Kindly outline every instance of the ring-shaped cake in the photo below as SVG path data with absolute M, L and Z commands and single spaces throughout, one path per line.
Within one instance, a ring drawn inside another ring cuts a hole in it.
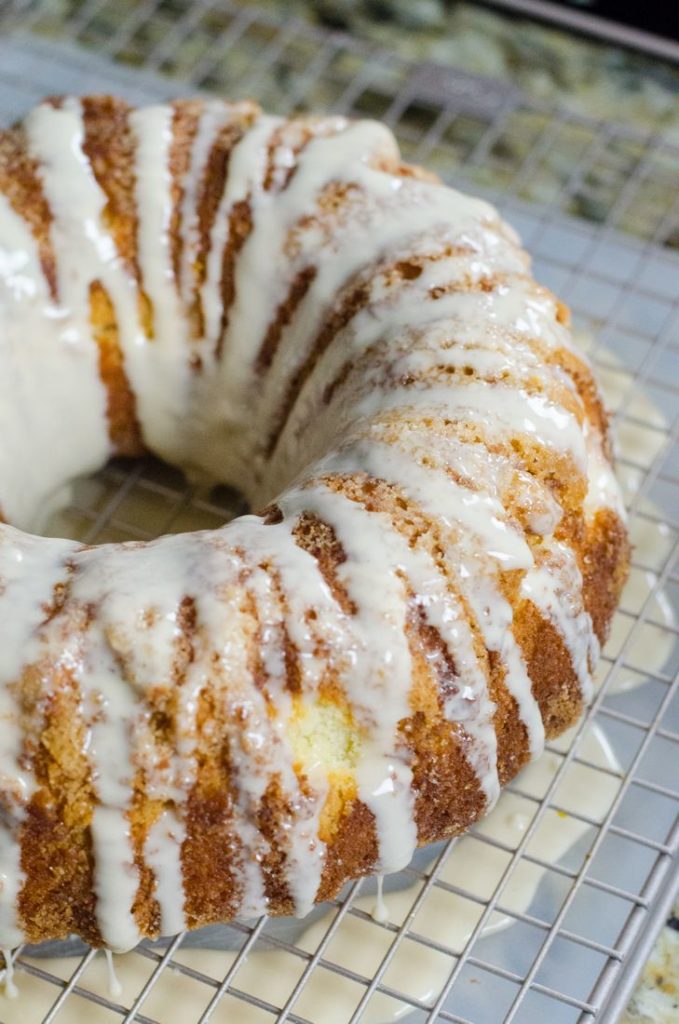
M 515 234 L 488 204 L 443 186 L 433 176 L 403 163 L 389 129 L 372 121 L 264 115 L 254 103 L 190 100 L 139 109 L 111 97 L 48 100 L 0 138 L 0 799 L 0 946 L 77 934 L 93 944 L 128 950 L 142 937 L 263 913 L 305 913 L 352 877 L 404 868 L 417 845 L 460 833 L 492 806 L 502 785 L 580 715 L 592 689 L 591 672 L 627 574 L 628 546 L 620 495 L 612 473 L 607 419 L 590 367 L 571 341 L 566 308 L 534 281 Z M 111 456 L 148 452 L 182 468 L 192 479 L 236 485 L 258 511 L 212 531 L 97 547 L 33 535 L 76 478 L 96 470 Z

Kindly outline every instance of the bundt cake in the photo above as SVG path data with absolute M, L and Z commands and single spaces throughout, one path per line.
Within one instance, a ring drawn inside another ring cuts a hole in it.
M 489 205 L 443 186 L 433 175 L 403 163 L 390 131 L 379 124 L 336 117 L 271 118 L 253 103 L 191 100 L 137 109 L 116 98 L 49 99 L 0 136 L 0 756 L 0 946 L 77 934 L 92 944 L 123 951 L 145 937 L 258 914 L 304 914 L 354 876 L 404 868 L 417 845 L 460 833 L 491 807 L 501 786 L 579 716 L 591 692 L 591 672 L 627 572 L 628 545 L 620 497 L 611 469 L 607 419 L 590 367 L 570 341 L 567 309 L 534 281 L 517 237 Z M 214 531 L 96 547 L 33 535 L 76 477 L 99 468 L 110 456 L 153 453 L 195 478 L 237 485 L 257 511 Z

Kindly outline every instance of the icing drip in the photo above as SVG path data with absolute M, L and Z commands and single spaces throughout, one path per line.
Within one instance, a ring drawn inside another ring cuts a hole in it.
M 14 964 L 11 950 L 7 948 L 0 949 L 3 955 L 5 962 L 5 967 L 3 974 L 2 983 L 5 997 L 11 999 L 15 999 L 19 996 L 19 991 L 14 981 Z
M 137 331 L 124 349 L 138 403 L 145 443 L 167 458 L 185 461 L 181 424 L 188 401 L 187 393 L 190 381 L 186 323 L 173 272 L 169 233 L 172 208 L 172 182 L 169 159 L 172 136 L 173 112 L 170 106 L 155 106 L 134 111 L 130 116 L 130 126 L 136 143 L 135 164 L 138 260 L 144 292 L 151 304 L 152 337 L 143 339 Z
M 383 889 L 384 876 L 380 874 L 376 879 L 377 888 L 376 891 L 376 898 L 374 906 L 371 912 L 371 916 L 376 923 L 383 925 L 389 923 L 390 917 L 388 907 L 384 898 Z
M 122 986 L 117 976 L 114 963 L 113 954 L 110 950 L 106 949 L 103 951 L 106 960 L 108 981 L 108 993 L 111 998 L 117 998 L 122 995 Z
M 201 296 L 205 320 L 205 339 L 211 343 L 213 351 L 218 341 L 222 318 L 221 282 L 223 255 L 228 239 L 229 215 L 236 204 L 245 201 L 255 187 L 263 181 L 266 164 L 267 143 L 276 128 L 282 123 L 280 118 L 262 115 L 231 152 L 229 163 L 229 172 L 211 234 L 207 263 L 207 273 Z M 221 411 L 227 403 L 223 401 Z
M 334 529 L 348 560 L 337 570 L 341 580 L 358 611 L 353 621 L 359 637 L 361 669 L 345 679 L 352 707 L 367 732 L 355 774 L 360 797 L 375 816 L 380 870 L 387 873 L 399 870 L 408 863 L 416 846 L 417 836 L 413 813 L 412 772 L 398 732 L 399 723 L 409 715 L 408 701 L 411 679 L 411 657 L 405 633 L 406 607 L 404 584 L 397 571 L 398 557 L 404 547 L 396 534 L 384 529 L 384 517 L 371 515 L 345 497 L 319 488 L 312 492 L 292 493 L 284 497 L 283 509 L 292 513 L 296 507 L 312 512 Z M 378 600 L 374 600 L 374 582 L 377 577 L 381 581 Z
M 386 873 L 400 869 L 391 863 L 407 864 L 416 843 L 412 818 L 411 772 L 395 745 L 398 724 L 409 716 L 410 652 L 404 635 L 408 596 L 400 577 L 404 573 L 427 619 L 439 630 L 459 673 L 460 685 L 446 698 L 445 711 L 451 721 L 461 722 L 474 741 L 467 754 L 490 806 L 499 793 L 496 762 L 496 739 L 492 724 L 494 706 L 488 697 L 486 677 L 478 665 L 467 618 L 429 555 L 408 545 L 381 513 L 370 513 L 344 495 L 317 488 L 312 491 L 291 492 L 284 497 L 282 507 L 291 512 L 300 507 L 313 512 L 333 527 L 347 557 L 340 573 L 359 611 L 354 619 L 363 647 L 364 670 L 349 676 L 346 683 L 353 708 L 362 708 L 369 733 L 356 774 L 362 798 L 377 817 L 381 869 Z M 374 578 L 390 582 L 375 594 Z
M 0 356 L 3 365 L 0 375 L 0 431 L 4 442 L 0 448 L 0 484 L 3 515 L 20 527 L 37 528 L 57 505 L 63 503 L 69 482 L 80 474 L 93 471 L 109 454 L 104 391 L 98 373 L 96 348 L 91 339 L 88 324 L 87 297 L 84 284 L 70 273 L 68 230 L 58 216 L 59 206 L 54 206 L 53 243 L 63 249 L 64 256 L 58 265 L 59 302 L 52 299 L 42 269 L 36 244 L 29 229 L 10 206 L 6 198 L 0 194 Z M 30 418 L 16 415 L 16 408 L 32 410 Z M 59 443 L 54 443 L 54 422 L 60 423 Z
M 599 509 L 612 509 L 622 521 L 626 522 L 626 513 L 619 485 L 612 468 L 611 464 L 604 454 L 600 437 L 591 428 L 586 420 L 583 429 L 587 451 L 587 467 L 588 489 L 584 505 L 584 509 L 588 518 L 593 518 Z
M 205 177 L 209 157 L 222 129 L 232 123 L 235 115 L 247 105 L 230 104 L 217 100 L 207 100 L 203 105 L 191 151 L 189 169 L 182 182 L 181 221 L 182 245 L 180 276 L 181 294 L 188 303 L 194 283 L 195 262 L 199 255 L 198 247 L 199 237 L 198 203 L 200 187 Z
M 596 662 L 599 654 L 599 645 L 593 630 L 591 618 L 584 608 L 582 594 L 582 577 L 572 550 L 563 543 L 552 541 L 545 544 L 543 551 L 544 559 L 540 566 L 526 573 L 521 584 L 521 595 L 534 603 L 541 612 L 556 628 L 568 651 L 585 700 L 590 698 L 592 691 L 590 667 Z
M 162 935 L 176 935 L 185 928 L 186 922 L 183 910 L 183 895 L 184 889 L 181 859 L 181 846 L 186 834 L 183 822 L 170 810 L 164 810 L 147 834 L 144 852 L 144 859 L 154 873 L 156 882 L 155 897 L 160 907 L 161 920 L 160 925 Z
M 0 772 L 3 806 L 9 813 L 0 817 L 0 944 L 11 947 L 19 943 L 23 936 L 16 919 L 16 902 L 23 878 L 20 863 L 19 829 L 28 803 L 35 789 L 35 780 L 23 761 L 22 729 L 17 690 L 23 670 L 38 661 L 41 651 L 37 633 L 52 599 L 55 586 L 67 577 L 66 560 L 76 546 L 68 541 L 48 541 L 23 534 L 9 527 L 3 527 L 0 533 L 0 700 L 0 723 L 2 730 L 0 749 Z
M 497 651 L 502 655 L 506 670 L 505 681 L 517 702 L 521 717 L 528 731 L 531 756 L 538 757 L 544 746 L 544 729 L 538 705 L 533 696 L 525 665 L 511 633 L 512 609 L 502 594 L 497 581 L 497 569 L 487 561 L 498 563 L 505 570 L 533 568 L 533 557 L 522 535 L 508 522 L 502 506 L 491 495 L 461 487 L 440 471 L 420 465 L 394 446 L 367 444 L 363 442 L 346 451 L 332 455 L 322 462 L 323 469 L 334 472 L 366 471 L 369 476 L 387 480 L 413 499 L 443 527 L 460 526 L 464 528 L 464 546 L 458 568 L 458 582 L 467 600 L 476 613 L 476 620 L 489 650 Z M 457 660 L 458 643 L 452 643 L 450 653 Z M 426 613 L 431 620 L 433 614 L 430 608 Z M 440 631 L 440 620 L 434 623 Z
M 418 842 L 413 764 L 404 726 L 413 712 L 412 616 L 442 642 L 427 662 L 440 697 L 441 723 L 454 727 L 487 809 L 498 797 L 497 747 L 487 653 L 495 654 L 536 758 L 545 734 L 514 623 L 516 601 L 531 601 L 563 640 L 586 700 L 597 650 L 575 551 L 554 535 L 564 516 L 548 481 L 512 453 L 515 439 L 586 483 L 585 521 L 602 508 L 623 509 L 610 464 L 557 353 L 574 349 L 553 297 L 533 283 L 515 237 L 486 203 L 400 173 L 396 143 L 384 126 L 338 118 L 306 122 L 304 131 L 247 105 L 207 101 L 200 110 L 187 171 L 175 182 L 170 167 L 176 107 L 161 105 L 130 112 L 139 282 L 117 250 L 103 193 L 85 151 L 85 128 L 79 100 L 38 107 L 26 120 L 26 139 L 51 215 L 49 238 L 56 257 L 56 295 L 51 294 L 30 227 L 0 194 L 0 486 L 3 514 L 19 525 L 34 523 L 75 477 L 103 463 L 112 450 L 90 309 L 95 285 L 110 298 L 122 357 L 147 447 L 187 470 L 239 486 L 262 503 L 285 487 L 275 504 L 282 519 L 245 516 L 219 531 L 89 550 L 0 527 L 0 777 L 4 810 L 0 823 L 0 943 L 10 947 L 23 939 L 16 906 L 23 881 L 18 833 L 36 784 L 23 755 L 19 687 L 24 669 L 40 661 L 68 663 L 79 695 L 87 762 L 96 799 L 91 826 L 98 925 L 108 947 L 128 950 L 142 937 L 135 914 L 140 857 L 151 873 L 163 933 L 187 927 L 186 863 L 192 795 L 216 720 L 230 787 L 223 841 L 229 844 L 234 907 L 245 917 L 269 911 L 269 860 L 279 854 L 278 873 L 297 915 L 307 914 L 318 895 L 328 854 L 321 833 L 331 774 L 307 729 L 300 749 L 293 738 L 333 691 L 333 714 L 347 720 L 348 752 L 341 766 L 374 819 L 380 872 L 404 868 Z M 215 198 L 207 250 L 201 251 L 200 197 L 211 152 L 228 126 L 237 125 L 223 189 Z M 333 570 L 342 600 L 296 532 L 310 516 L 330 529 L 342 554 Z M 393 512 L 370 508 L 364 492 L 347 490 L 349 477 L 384 483 L 399 499 Z M 136 846 L 133 824 L 136 797 L 153 803 L 153 820 Z M 264 371 L 258 357 L 274 322 L 277 333 Z M 277 818 L 266 834 L 261 824 L 274 788 Z M 181 258 L 174 274 L 172 226 L 178 213 Z M 56 587 L 68 582 L 66 604 L 49 617 Z M 406 505 L 421 518 L 419 533 L 406 535 Z M 188 313 L 196 296 L 202 311 L 202 336 Z M 468 433 L 432 429 L 436 416 Z M 380 877 L 375 914 L 386 922 Z M 226 271 L 233 300 L 225 309 Z M 306 288 L 290 298 L 305 271 Z M 208 694 L 213 718 L 200 712 Z
M 464 950 L 479 920 L 484 905 L 456 893 L 472 884 L 474 894 L 489 898 L 507 868 L 507 856 L 501 851 L 515 848 L 530 824 L 533 805 L 507 790 L 494 810 L 479 827 L 492 845 L 472 836 L 462 837 L 451 847 L 438 878 L 452 888 L 447 895 L 434 885 L 420 901 L 422 880 L 405 875 L 387 896 L 392 920 L 399 923 L 409 918 L 418 899 L 414 928 L 430 942 L 400 944 L 394 964 L 399 990 L 424 1004 L 439 992 L 454 963 L 453 955 L 442 957 L 437 945 L 456 951 Z M 579 755 L 609 771 L 594 771 L 573 763 L 560 790 L 560 804 L 576 814 L 546 815 L 537 834 L 535 854 L 543 864 L 562 864 L 567 850 L 592 832 L 582 819 L 602 821 L 618 791 L 622 769 L 603 734 L 596 728 L 586 731 Z M 240 971 L 239 989 L 256 1000 L 262 991 L 262 978 L 266 978 L 268 1000 L 282 1006 L 300 976 L 296 957 L 289 956 L 289 934 L 283 949 L 257 944 Z M 546 869 L 532 864 L 517 865 L 502 896 L 503 911 L 489 917 L 478 940 L 482 949 L 484 938 L 511 928 L 515 914 L 545 915 L 549 900 L 542 885 Z M 367 928 L 361 915 L 346 913 L 333 937 L 332 960 L 350 973 L 366 971 L 368 962 L 378 964 L 394 941 L 391 929 Z M 318 972 L 309 980 L 295 1005 L 295 1015 L 326 1024 L 345 1024 L 356 1008 L 356 989 L 352 981 L 338 986 L 329 972 Z M 164 972 L 154 990 L 154 1016 L 165 1024 L 183 1024 L 195 1008 L 195 986 L 179 984 L 173 974 Z M 38 975 L 23 974 L 20 1002 L 2 1006 L 5 1024 L 25 1024 L 44 1015 L 44 984 Z M 235 949 L 182 949 L 181 963 L 214 978 L 223 977 L 239 955 Z M 386 1024 L 407 1018 L 408 1004 L 385 994 L 368 1004 L 361 1019 L 368 1024 Z M 313 956 L 337 912 L 333 906 L 309 921 L 294 942 L 304 955 Z M 520 783 L 534 793 L 545 792 L 561 759 L 548 752 L 525 770 Z M 149 977 L 146 958 L 133 954 L 116 958 L 116 970 L 127 991 L 139 992 Z M 73 959 L 28 958 L 25 951 L 21 961 L 63 977 L 73 972 Z M 81 984 L 103 998 L 110 994 L 104 967 L 95 961 Z M 252 1007 L 240 1000 L 227 1009 L 229 1024 L 252 1024 Z M 353 908 L 368 915 L 375 911 L 375 893 L 365 894 L 352 901 Z M 487 998 L 488 1016 L 498 1009 L 491 993 Z M 509 930 L 504 942 L 519 941 Z M 72 1008 L 77 1017 L 79 999 Z M 561 739 L 559 750 L 568 749 Z

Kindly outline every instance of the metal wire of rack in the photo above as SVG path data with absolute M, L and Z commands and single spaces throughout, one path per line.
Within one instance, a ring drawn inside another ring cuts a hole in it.
M 206 90 L 232 96 L 252 95 L 272 110 L 321 109 L 379 117 L 395 130 L 407 159 L 424 162 L 455 184 L 489 196 L 518 228 L 535 259 L 537 276 L 568 301 L 613 408 L 620 444 L 620 469 L 635 547 L 631 580 L 601 662 L 601 688 L 570 745 L 548 744 L 554 770 L 540 792 L 521 775 L 509 789 L 527 815 L 527 826 L 516 843 L 506 843 L 479 826 L 468 840 L 480 857 L 493 855 L 500 864 L 490 890 L 479 892 L 468 877 L 449 878 L 445 869 L 456 843 L 439 845 L 394 882 L 413 886 L 392 923 L 376 924 L 365 907 L 372 882 L 355 882 L 317 922 L 313 945 L 265 920 L 232 926 L 230 951 L 192 950 L 185 935 L 164 944 L 145 943 L 125 958 L 132 974 L 121 995 L 106 994 L 93 982 L 101 958 L 86 950 L 76 958 L 42 959 L 40 949 L 19 949 L 14 965 L 34 990 L 35 1018 L 11 1016 L 23 1024 L 115 1021 L 168 1024 L 171 1002 L 180 1008 L 182 1021 L 327 1023 L 339 1004 L 349 1006 L 342 1024 L 371 1019 L 397 1019 L 483 1024 L 516 1021 L 613 1021 L 623 1008 L 651 941 L 675 894 L 679 831 L 679 290 L 679 142 L 551 108 L 498 83 L 427 63 L 417 65 L 345 36 L 224 0 L 144 0 L 140 4 L 110 0 L 43 0 L 0 7 L 0 121 L 10 121 L 47 93 L 115 90 L 141 101 Z M 117 463 L 78 486 L 72 504 L 52 529 L 93 543 L 213 526 L 241 510 L 232 493 L 196 494 L 175 471 L 148 460 L 131 466 Z M 429 900 L 472 913 L 468 936 L 459 947 L 423 931 L 421 912 Z M 615 787 L 602 815 L 588 816 L 564 798 L 564 785 L 577 771 L 580 786 L 604 777 Z M 553 816 L 566 816 L 582 825 L 580 840 L 556 860 L 541 855 L 536 842 Z M 436 984 L 427 993 L 416 989 L 406 967 L 423 952 L 438 963 Z M 512 880 L 526 870 L 540 873 L 538 890 L 527 909 L 511 904 Z M 602 730 L 619 766 L 590 757 L 585 746 L 594 726 Z M 363 937 L 358 960 L 338 956 L 338 941 L 350 921 Z M 487 934 L 499 914 L 513 922 L 509 931 Z M 9 1004 L 0 1002 L 0 1021 L 10 1020 Z M 279 957 L 263 963 L 261 950 Z

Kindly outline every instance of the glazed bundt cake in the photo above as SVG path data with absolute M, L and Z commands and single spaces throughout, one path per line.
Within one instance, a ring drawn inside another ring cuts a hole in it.
M 0 716 L 0 946 L 77 934 L 92 944 L 127 950 L 141 938 L 262 913 L 303 915 L 355 876 L 404 868 L 417 845 L 460 833 L 491 807 L 501 786 L 579 716 L 591 692 L 591 672 L 627 572 L 628 548 L 620 497 L 611 469 L 607 419 L 590 367 L 571 342 L 566 308 L 533 280 L 516 236 L 489 205 L 443 186 L 431 174 L 403 164 L 390 131 L 376 123 L 333 117 L 266 117 L 253 102 L 190 101 L 137 109 L 109 96 L 47 101 L 0 137 Z M 32 535 L 75 478 L 100 466 L 112 455 L 152 452 L 197 478 L 236 485 L 258 511 L 211 532 L 97 547 Z

